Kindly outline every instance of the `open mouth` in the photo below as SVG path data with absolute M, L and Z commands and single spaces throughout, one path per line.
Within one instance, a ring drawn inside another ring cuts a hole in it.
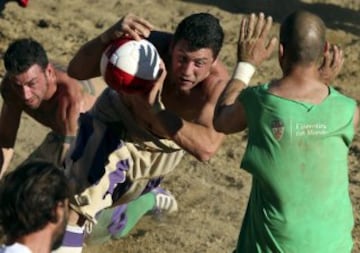
M 189 79 L 188 79 L 180 77 L 179 79 L 181 84 L 184 85 L 188 85 L 194 83 Z

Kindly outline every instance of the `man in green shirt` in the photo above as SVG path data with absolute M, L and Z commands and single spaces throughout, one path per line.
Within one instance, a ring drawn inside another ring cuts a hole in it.
M 245 89 L 239 95 L 239 91 L 246 85 L 258 64 L 254 62 L 247 66 L 247 70 L 237 68 L 233 77 L 221 98 L 214 121 L 215 128 L 219 131 L 228 134 L 248 129 L 248 144 L 240 166 L 253 175 L 251 194 L 238 241 L 236 252 L 280 252 L 303 253 L 322 252 L 327 253 L 350 252 L 353 245 L 351 233 L 354 223 L 351 203 L 348 191 L 348 152 L 359 118 L 359 110 L 354 100 L 339 93 L 322 78 L 321 63 L 324 58 L 324 53 L 329 54 L 329 44 L 325 39 L 325 25 L 320 18 L 308 12 L 299 11 L 288 16 L 282 24 L 280 30 L 279 61 L 283 74 L 281 78 L 262 85 Z M 258 33 L 260 38 L 265 38 L 268 30 L 263 17 L 252 17 L 243 20 L 239 39 L 238 56 L 239 61 L 244 60 L 243 44 L 252 42 L 246 40 L 246 33 Z M 335 61 L 339 61 L 339 65 L 334 68 L 334 73 L 338 73 L 342 64 L 341 50 L 333 45 L 332 50 Z M 267 57 L 275 45 L 273 40 L 260 56 Z M 240 61 L 237 66 L 245 65 Z

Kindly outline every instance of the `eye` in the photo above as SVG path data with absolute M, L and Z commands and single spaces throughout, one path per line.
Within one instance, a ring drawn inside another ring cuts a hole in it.
M 17 84 L 13 86 L 16 90 L 17 88 L 17 90 L 22 88 L 22 85 L 18 84 Z
M 35 86 L 36 84 L 36 82 L 30 82 L 25 85 L 31 88 Z
M 200 67 L 204 66 L 206 63 L 206 61 L 204 60 L 199 60 L 195 61 L 195 66 Z
M 186 57 L 184 56 L 179 56 L 178 58 L 178 62 L 182 63 L 186 63 L 187 61 Z

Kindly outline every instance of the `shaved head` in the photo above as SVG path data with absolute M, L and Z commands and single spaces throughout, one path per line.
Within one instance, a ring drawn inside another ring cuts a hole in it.
M 324 22 L 317 16 L 311 13 L 304 11 L 297 11 L 287 17 L 280 27 L 280 42 L 284 49 L 284 55 L 287 66 L 297 64 L 306 65 L 311 63 L 315 63 L 322 58 L 324 50 L 325 40 L 325 32 L 326 28 Z

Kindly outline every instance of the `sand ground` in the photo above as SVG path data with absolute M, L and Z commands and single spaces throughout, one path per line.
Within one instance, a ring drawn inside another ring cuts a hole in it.
M 0 20 L 0 53 L 4 52 L 9 42 L 17 38 L 32 37 L 44 44 L 50 57 L 65 65 L 81 44 L 98 34 L 125 14 L 130 12 L 148 19 L 159 29 L 172 32 L 182 18 L 194 12 L 209 12 L 219 17 L 225 32 L 225 44 L 220 56 L 230 69 L 235 61 L 235 45 L 241 16 L 252 11 L 262 11 L 274 17 L 275 24 L 272 32 L 276 35 L 278 31 L 278 24 L 289 11 L 298 8 L 304 8 L 313 11 L 322 17 L 329 28 L 328 39 L 344 48 L 346 61 L 342 71 L 334 83 L 346 94 L 360 100 L 359 68 L 360 52 L 360 0 L 309 0 L 305 1 L 289 0 L 224 0 L 220 1 L 210 0 L 145 0 L 141 1 L 121 0 L 59 0 L 55 1 L 41 0 L 32 0 L 26 9 L 19 8 L 16 3 L 9 3 L 3 11 Z M 206 163 L 201 163 L 189 156 L 184 159 L 173 174 L 167 178 L 164 184 L 177 197 L 180 207 L 179 212 L 174 215 L 155 219 L 147 217 L 141 221 L 126 239 L 107 243 L 103 245 L 86 247 L 85 253 L 99 252 L 160 253 L 165 252 L 208 253 L 231 252 L 235 245 L 248 197 L 252 177 L 238 168 L 246 143 L 245 134 L 230 135 L 216 156 Z M 354 252 L 360 252 L 360 137 L 358 131 L 349 154 L 350 166 L 350 192 L 354 207 L 356 223 L 353 235 L 355 242 Z M 14 168 L 42 139 L 48 130 L 24 115 L 15 149 L 16 153 L 12 164 Z M 262 65 L 253 79 L 253 83 L 258 83 L 280 75 L 275 53 L 271 59 Z M 3 72 L 3 65 L 1 64 L 0 77 Z

